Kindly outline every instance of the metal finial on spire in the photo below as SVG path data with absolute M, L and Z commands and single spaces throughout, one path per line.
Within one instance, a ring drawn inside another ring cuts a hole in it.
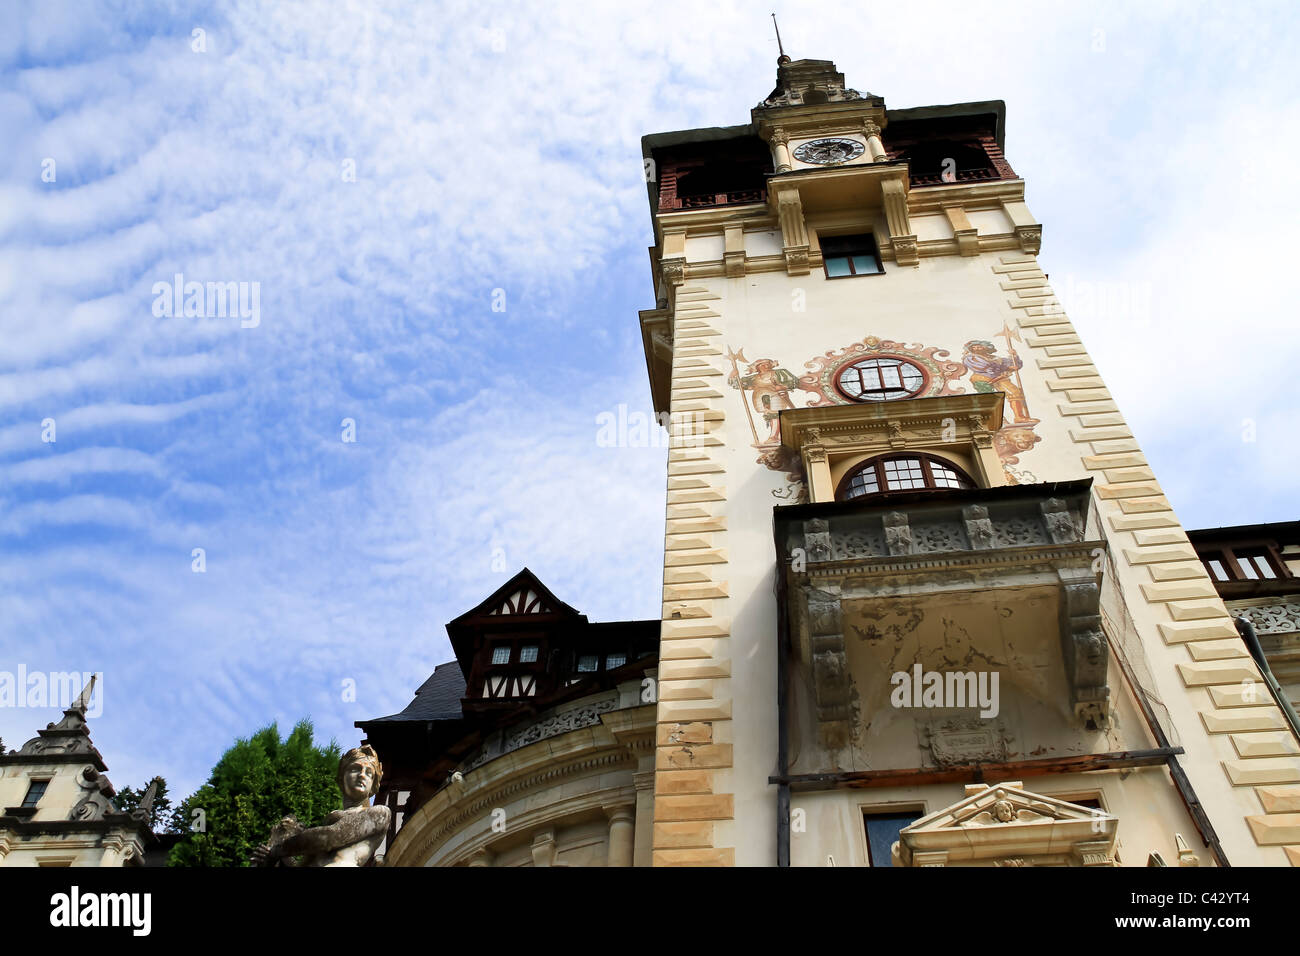
M 790 59 L 784 52 L 775 13 L 771 14 L 774 24 L 779 52 L 778 61 L 778 65 L 783 65 L 790 62 Z

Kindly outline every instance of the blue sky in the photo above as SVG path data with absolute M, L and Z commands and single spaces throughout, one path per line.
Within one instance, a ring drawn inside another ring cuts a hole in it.
M 34 4 L 19 4 L 0 36 L 0 476 L 0 670 L 104 671 L 104 709 L 91 729 L 119 787 L 162 772 L 179 793 L 194 789 L 233 737 L 310 714 L 322 736 L 355 743 L 354 720 L 399 710 L 435 664 L 451 657 L 442 626 L 525 565 L 596 621 L 657 616 L 663 515 L 663 450 L 598 446 L 597 415 L 650 406 L 635 312 L 653 305 L 645 248 L 651 240 L 638 141 L 645 132 L 740 123 L 773 85 L 776 54 L 766 9 L 738 3 L 575 6 L 465 3 Z M 857 3 L 777 4 L 789 53 L 835 60 L 850 85 L 900 107 L 989 99 L 1007 101 L 1007 153 L 1045 230 L 1041 259 L 1188 527 L 1295 519 L 1295 196 L 1287 186 L 1297 145 L 1296 16 L 1287 4 L 1002 4 L 934 3 L 891 11 Z M 261 322 L 154 315 L 154 283 L 186 280 L 259 283 Z M 55 712 L 0 709 L 0 738 L 17 747 Z M 205 549 L 206 572 L 193 573 L 192 549 Z M 54 419 L 57 441 L 42 442 L 43 420 Z M 355 421 L 356 442 L 342 442 L 343 419 Z

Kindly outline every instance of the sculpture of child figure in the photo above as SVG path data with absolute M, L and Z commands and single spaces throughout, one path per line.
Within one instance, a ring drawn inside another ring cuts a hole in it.
M 255 866 L 365 866 L 371 862 L 387 831 L 391 815 L 387 805 L 370 806 L 370 798 L 378 791 L 383 769 L 374 748 L 367 745 L 349 751 L 341 758 L 337 778 L 343 797 L 344 809 L 331 812 L 320 826 L 304 829 L 294 816 L 287 816 L 273 829 L 269 841 L 253 851 L 250 862 Z

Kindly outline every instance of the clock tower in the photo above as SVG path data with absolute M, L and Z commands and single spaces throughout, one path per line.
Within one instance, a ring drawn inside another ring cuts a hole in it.
M 640 315 L 654 404 L 672 420 L 655 742 L 652 857 L 655 865 L 1284 865 L 1300 863 L 1300 746 L 1037 258 L 1043 231 L 1025 203 L 1026 185 L 1004 157 L 1005 113 L 1002 101 L 901 109 L 848 87 L 831 61 L 780 59 L 775 87 L 742 125 L 648 135 L 643 141 L 655 242 L 651 249 L 656 305 Z

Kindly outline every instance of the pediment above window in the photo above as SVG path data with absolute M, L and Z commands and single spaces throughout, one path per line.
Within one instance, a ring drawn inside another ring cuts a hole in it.
M 992 439 L 1002 424 L 1003 395 L 991 393 L 975 393 L 967 395 L 948 395 L 785 410 L 780 413 L 781 444 L 799 457 L 807 477 L 811 502 L 835 501 L 836 481 L 832 478 L 844 465 L 876 456 L 915 452 L 939 457 L 968 472 L 982 488 L 1005 485 L 1005 474 Z
M 1114 866 L 1118 818 L 1108 813 L 1026 790 L 1020 782 L 968 786 L 966 797 L 952 805 L 922 818 L 902 830 L 893 850 L 895 866 L 946 866 L 950 865 L 999 866 Z

